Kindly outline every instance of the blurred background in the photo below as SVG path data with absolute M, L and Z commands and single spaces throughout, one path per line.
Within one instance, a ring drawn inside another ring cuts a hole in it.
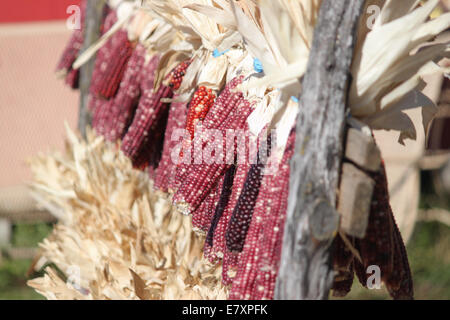
M 55 220 L 49 213 L 37 209 L 27 190 L 27 184 L 32 178 L 26 163 L 27 159 L 41 152 L 64 149 L 64 120 L 72 127 L 76 128 L 79 99 L 78 91 L 73 91 L 56 78 L 54 71 L 60 55 L 72 32 L 66 26 L 66 20 L 71 14 L 66 12 L 68 6 L 80 4 L 78 0 L 16 0 L 0 2 L 0 299 L 41 299 L 41 296 L 25 285 L 26 281 L 40 274 L 29 270 L 39 242 L 51 232 Z M 440 76 L 426 78 L 427 86 L 423 91 L 440 106 L 440 110 L 430 129 L 427 138 L 419 129 L 417 141 L 407 141 L 406 146 L 402 146 L 397 143 L 398 134 L 391 132 L 375 132 L 386 163 L 393 210 L 405 240 L 413 274 L 417 299 L 450 299 L 450 90 L 450 79 Z M 356 283 L 352 292 L 346 299 L 384 299 L 389 298 L 385 290 L 366 290 Z M 419 111 L 412 109 L 409 113 L 420 129 L 422 119 Z M 436 15 L 449 9 L 449 1 L 443 1 Z M 450 41 L 450 30 L 439 40 Z

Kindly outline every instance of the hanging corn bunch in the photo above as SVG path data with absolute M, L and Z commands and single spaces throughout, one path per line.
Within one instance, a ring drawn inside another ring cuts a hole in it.
M 132 238 L 126 250 L 114 243 L 117 252 L 134 252 L 111 260 L 101 244 L 92 244 L 104 259 L 96 260 L 90 278 L 85 278 L 86 298 L 155 298 L 206 297 L 225 298 L 228 286 L 230 299 L 273 299 L 282 256 L 282 247 L 288 213 L 291 167 L 296 137 L 294 128 L 302 125 L 301 120 L 296 121 L 300 107 L 297 98 L 302 92 L 301 80 L 306 72 L 321 0 L 234 1 L 222 0 L 148 0 L 141 8 L 138 3 L 124 2 L 111 4 L 103 24 L 103 38 L 93 48 L 98 51 L 91 88 L 91 108 L 94 114 L 92 124 L 97 134 L 113 142 L 121 139 L 118 150 L 91 137 L 88 145 L 83 145 L 70 135 L 80 185 L 70 196 L 95 199 L 95 204 L 111 201 L 93 209 L 107 226 L 109 214 L 116 224 L 109 226 L 116 237 Z M 399 143 L 416 138 L 416 129 L 404 111 L 421 106 L 425 131 L 437 108 L 422 92 L 424 75 L 445 71 L 435 63 L 450 54 L 449 45 L 430 42 L 435 36 L 450 27 L 449 13 L 429 20 L 438 0 L 430 0 L 419 6 L 417 1 L 369 0 L 366 5 L 383 4 L 372 29 L 367 29 L 367 15 L 363 16 L 359 25 L 351 72 L 353 78 L 348 97 L 349 123 L 358 123 L 368 131 L 381 129 L 399 131 Z M 383 282 L 394 299 L 413 298 L 413 287 L 406 251 L 389 204 L 386 173 L 382 164 L 379 169 L 365 172 L 374 183 L 373 193 L 369 199 L 370 211 L 364 237 L 347 234 L 342 224 L 333 244 L 334 296 L 345 296 L 350 290 L 355 274 L 364 286 L 367 282 L 367 266 L 380 265 Z M 128 294 L 116 285 L 108 284 L 115 290 L 91 289 L 108 267 L 127 281 L 146 279 L 144 293 Z M 76 83 L 76 68 L 71 67 L 79 54 L 81 31 L 74 34 L 58 66 L 73 87 Z M 52 296 L 50 292 L 61 288 L 56 276 L 50 272 L 48 277 L 31 283 L 48 297 L 79 296 L 73 292 Z M 55 230 L 54 241 L 63 241 L 74 227 L 81 241 L 87 241 L 90 230 L 70 224 Z M 131 191 L 119 189 L 119 167 L 138 187 L 139 200 L 126 200 Z M 119 224 L 127 225 L 117 213 L 116 201 L 128 202 L 128 218 L 138 230 L 116 232 Z M 68 251 L 57 255 L 52 253 L 53 241 L 46 241 L 44 253 L 46 259 L 65 264 L 70 263 Z M 214 286 L 193 288 L 188 279 L 203 279 L 208 276 L 213 277 Z M 56 201 L 43 180 L 34 188 L 48 200 Z M 152 246 L 144 236 L 157 234 L 164 239 L 172 237 L 176 247 L 164 240 Z M 64 209 L 72 212 L 72 219 L 83 222 L 72 203 L 57 201 Z M 140 250 L 140 241 L 159 258 L 142 258 L 135 250 Z M 161 255 L 168 259 L 160 267 L 152 262 L 150 271 L 143 270 L 147 260 L 160 261 Z M 96 172 L 90 173 L 81 158 L 95 163 Z M 142 178 L 131 166 L 138 169 L 149 168 L 149 177 Z M 178 213 L 191 216 L 188 226 L 177 221 L 182 217 Z M 153 221 L 143 216 L 141 210 L 151 210 Z M 158 268 L 163 268 L 164 277 L 154 283 L 149 280 L 161 275 Z M 177 265 L 172 259 L 170 249 L 176 252 Z M 213 266 L 205 267 L 199 259 L 205 259 Z M 63 172 L 57 171 L 56 176 L 64 182 Z M 111 189 L 92 192 L 103 185 Z M 258 150 L 268 151 L 261 160 Z M 131 264 L 134 274 L 124 272 Z M 112 170 L 116 173 L 113 178 L 105 173 Z M 93 152 L 100 149 L 110 157 Z M 161 206 L 170 208 L 160 215 Z M 45 163 L 35 164 L 37 172 Z M 176 281 L 180 287 L 169 289 Z M 175 266 L 182 268 L 177 276 Z M 179 244 L 183 236 L 187 244 Z

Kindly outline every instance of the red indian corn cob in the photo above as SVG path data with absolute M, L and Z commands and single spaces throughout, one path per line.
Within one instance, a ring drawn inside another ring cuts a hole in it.
M 239 101 L 240 103 L 239 96 L 231 91 L 239 84 L 242 83 L 243 77 L 236 77 L 228 84 L 227 84 L 222 92 L 216 100 L 210 111 L 203 122 L 203 127 L 207 129 L 216 129 L 223 125 L 224 121 L 227 119 L 231 119 Z M 173 190 L 177 190 L 185 179 L 188 173 L 197 170 L 198 165 L 192 164 L 193 160 L 192 154 L 187 164 L 184 161 L 178 165 L 172 187 Z M 190 135 L 183 143 L 183 148 L 192 149 L 193 142 Z M 181 149 L 180 158 L 184 157 Z M 195 152 L 199 150 L 192 150 Z
M 169 187 L 173 188 L 175 178 L 176 168 L 172 160 L 172 152 L 178 143 L 178 141 L 172 140 L 172 135 L 176 129 L 183 129 L 185 126 L 187 115 L 187 110 L 188 104 L 183 102 L 173 102 L 170 107 L 166 130 L 161 162 L 155 175 L 155 188 L 165 192 L 169 191 Z M 179 89 L 186 71 L 191 62 L 189 59 L 183 62 L 172 71 L 169 85 L 174 91 Z
M 109 67 L 111 53 L 112 41 L 107 41 L 98 51 L 96 55 L 94 69 L 92 75 L 90 87 L 89 89 L 91 98 L 89 100 L 88 107 L 91 112 L 95 113 L 95 107 L 100 104 L 96 100 L 100 98 L 95 93 L 94 88 L 98 87 L 101 80 L 103 72 Z M 106 33 L 117 21 L 117 16 L 115 11 L 110 9 L 106 6 L 105 14 L 106 16 L 101 28 L 102 34 Z
M 129 61 L 122 81 L 120 84 L 117 94 L 112 100 L 112 104 L 108 123 L 105 125 L 107 126 L 106 139 L 110 141 L 115 141 L 122 138 L 129 126 L 133 116 L 136 110 L 141 92 L 140 88 L 141 72 L 145 62 L 146 49 L 143 45 L 138 44 Z M 151 65 L 149 69 L 156 68 L 156 64 L 158 59 L 155 57 L 149 62 Z
M 128 34 L 126 30 L 118 30 L 108 41 L 110 44 L 110 54 L 109 61 L 106 67 L 100 75 L 98 81 L 97 80 L 92 88 L 93 93 L 106 99 L 113 97 L 116 93 L 123 77 L 128 62 L 136 45 L 128 40 Z
M 180 183 L 179 187 L 174 196 L 173 201 L 183 213 L 188 214 L 195 210 L 216 183 L 219 177 L 223 175 L 230 165 L 222 157 L 222 163 L 215 162 L 211 164 L 204 163 L 200 164 L 181 164 L 177 169 L 177 175 L 176 180 Z M 251 112 L 252 108 L 249 102 L 244 99 L 242 93 L 231 91 L 242 78 L 238 78 L 226 87 L 217 100 L 203 122 L 203 130 L 214 129 L 222 130 L 222 136 L 226 137 L 226 130 L 234 130 L 243 129 L 247 118 Z M 222 150 L 226 150 L 226 139 L 223 139 L 224 146 Z M 206 146 L 206 141 L 201 147 Z
M 166 128 L 168 113 L 170 104 L 161 100 L 165 98 L 172 98 L 173 92 L 169 86 L 161 85 L 157 91 L 153 90 L 154 72 L 153 68 L 152 75 L 148 74 L 148 69 L 153 67 L 148 65 L 143 71 L 147 78 L 143 80 L 142 87 L 142 95 L 132 123 L 124 137 L 121 149 L 132 161 L 135 168 L 144 168 L 150 164 L 157 165 L 158 160 L 161 156 L 163 145 L 165 128 Z
M 96 133 L 103 136 L 106 134 L 107 130 L 106 124 L 107 124 L 109 120 L 109 116 L 111 108 L 112 100 L 106 100 L 92 96 L 90 97 L 91 101 L 90 102 L 94 110 L 92 118 L 92 126 Z
M 173 188 L 176 171 L 176 165 L 173 161 L 172 157 L 174 148 L 178 145 L 179 141 L 172 140 L 172 135 L 176 129 L 184 129 L 187 115 L 187 103 L 181 102 L 172 102 L 170 107 L 167 125 L 165 135 L 164 144 L 161 161 L 157 171 L 154 183 L 156 189 L 166 192 Z
M 221 218 L 230 199 L 231 194 L 233 185 L 233 182 L 236 170 L 236 166 L 234 163 L 225 173 L 220 195 L 219 199 L 214 211 L 209 229 L 205 240 L 207 245 L 212 248 L 213 242 L 214 234 L 220 219 Z
M 57 73 L 65 75 L 65 83 L 72 88 L 76 90 L 79 86 L 79 70 L 72 69 L 72 65 L 78 56 L 83 45 L 84 39 L 85 14 L 86 6 L 86 0 L 82 0 L 80 4 L 80 10 L 81 14 L 80 21 L 80 29 L 74 30 L 70 39 L 64 50 L 56 68 Z
M 289 137 L 284 153 L 277 172 L 273 175 L 265 175 L 262 184 L 255 207 L 249 230 L 245 242 L 243 250 L 239 257 L 237 265 L 237 273 L 233 280 L 232 289 L 230 293 L 230 299 L 273 299 L 275 284 L 281 257 L 281 251 L 289 190 L 290 160 L 293 154 L 295 142 L 295 130 L 292 130 Z
M 187 120 L 186 128 L 190 134 L 192 140 L 194 137 L 194 129 L 198 122 L 204 120 L 207 114 L 214 103 L 216 96 L 212 89 L 208 89 L 204 86 L 200 86 L 194 94 L 192 101 L 190 103 L 188 115 Z
M 175 194 L 173 200 L 180 210 L 186 214 L 193 212 L 203 200 L 220 177 L 224 174 L 231 164 L 227 164 L 224 158 L 225 152 L 223 153 L 221 161 L 214 160 L 211 164 L 206 163 L 190 165 L 182 183 Z M 241 99 L 237 102 L 238 107 L 235 115 L 220 129 L 223 134 L 221 135 L 225 138 L 227 129 L 235 130 L 243 128 L 245 125 L 245 121 L 251 111 L 251 107 L 248 101 Z M 226 139 L 223 139 L 223 150 L 226 150 Z
M 219 180 L 216 186 L 213 188 L 211 193 L 206 197 L 198 209 L 192 212 L 192 224 L 195 231 L 202 234 L 206 234 L 210 227 L 212 218 L 215 210 L 216 205 L 219 200 L 224 179 L 223 175 Z

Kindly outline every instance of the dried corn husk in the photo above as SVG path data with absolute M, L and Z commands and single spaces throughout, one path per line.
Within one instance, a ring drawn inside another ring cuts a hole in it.
M 221 267 L 208 265 L 202 258 L 203 240 L 192 232 L 190 219 L 175 212 L 168 199 L 154 192 L 147 174 L 132 169 L 131 162 L 114 148 L 106 144 L 102 138 L 98 138 L 89 133 L 87 142 L 82 142 L 68 129 L 68 154 L 41 155 L 31 160 L 31 165 L 35 179 L 31 187 L 36 199 L 61 219 L 52 234 L 40 244 L 42 251 L 41 266 L 45 261 L 54 263 L 61 271 L 67 272 L 75 267 L 79 272 L 79 278 L 69 284 L 49 267 L 46 276 L 29 281 L 29 285 L 49 299 L 226 299 L 228 290 L 220 285 Z

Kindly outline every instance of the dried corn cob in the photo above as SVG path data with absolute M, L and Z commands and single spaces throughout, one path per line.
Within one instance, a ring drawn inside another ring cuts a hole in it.
M 205 241 L 207 246 L 212 247 L 213 245 L 213 240 L 215 231 L 220 219 L 221 218 L 228 203 L 229 202 L 232 190 L 234 178 L 236 170 L 236 165 L 232 164 L 225 174 L 224 179 L 222 186 L 221 193 L 212 218 L 210 227 L 208 231 L 207 236 Z
M 226 119 L 230 119 L 236 106 L 239 101 L 239 96 L 231 92 L 238 84 L 242 83 L 243 77 L 236 77 L 228 84 L 227 84 L 222 92 L 216 100 L 210 111 L 203 122 L 203 126 L 207 129 L 216 129 L 220 127 Z M 192 155 L 190 161 L 185 162 L 185 161 L 177 166 L 176 174 L 172 186 L 172 190 L 177 190 L 186 176 L 192 169 L 196 171 L 195 165 L 191 164 L 193 161 Z M 190 148 L 192 154 L 197 150 L 193 150 L 192 141 L 191 137 L 188 137 L 183 143 L 183 148 Z M 183 154 L 181 149 L 180 154 L 180 158 L 182 158 Z
M 225 152 L 222 159 L 211 164 L 204 163 L 199 165 L 188 165 L 188 169 L 185 176 L 183 178 L 184 180 L 175 194 L 173 200 L 182 213 L 188 214 L 195 210 L 218 180 L 226 171 L 230 166 L 225 160 Z M 234 115 L 234 116 L 224 122 L 224 123 L 220 128 L 225 138 L 227 129 L 235 130 L 243 129 L 246 119 L 252 110 L 249 102 L 238 98 L 236 105 L 238 106 Z M 223 141 L 223 150 L 226 150 L 226 141 Z
M 101 97 L 108 99 L 114 96 L 118 89 L 124 74 L 126 67 L 135 47 L 135 43 L 130 42 L 128 39 L 128 34 L 126 30 L 119 30 L 107 41 L 111 43 L 109 61 L 106 67 L 101 71 L 103 71 L 99 76 L 98 80 L 92 88 L 93 93 Z
M 205 164 L 183 164 L 178 167 L 176 181 L 181 183 L 174 196 L 173 200 L 180 210 L 186 214 L 190 213 L 196 209 L 210 191 L 217 181 L 217 179 L 223 175 L 230 166 L 223 157 L 222 163 Z M 224 138 L 226 135 L 226 131 L 230 129 L 233 130 L 243 129 L 245 125 L 245 121 L 249 115 L 252 109 L 249 102 L 243 99 L 242 93 L 230 91 L 242 80 L 242 77 L 235 79 L 226 87 L 217 100 L 203 122 L 203 126 L 205 130 L 212 129 L 217 129 L 222 131 Z M 223 150 L 226 150 L 226 138 L 224 142 Z M 206 141 L 202 146 L 202 148 L 206 145 Z
M 221 216 L 217 218 L 217 224 L 210 227 L 216 226 L 209 231 L 205 244 L 204 255 L 211 263 L 216 263 L 218 260 L 223 258 L 226 251 L 225 236 L 226 230 L 234 208 L 238 200 L 243 187 L 250 164 L 246 158 L 239 162 L 236 166 L 231 192 L 228 202 L 225 207 Z
M 79 76 L 80 74 L 78 69 L 76 70 L 70 69 L 65 78 L 65 82 L 70 88 L 74 89 L 78 89 L 79 87 Z
M 350 291 L 353 283 L 354 273 L 354 264 L 353 262 L 354 258 L 353 254 L 349 249 L 342 239 L 339 233 L 334 240 L 333 247 L 333 268 L 336 273 L 332 289 L 333 289 L 333 296 L 338 297 L 343 297 L 347 295 Z M 348 237 L 352 244 L 354 247 L 354 238 Z
M 194 137 L 194 129 L 198 122 L 204 120 L 207 114 L 214 103 L 216 96 L 212 89 L 208 89 L 204 86 L 200 86 L 194 94 L 192 101 L 190 102 L 189 111 L 188 115 L 187 120 L 186 128 L 190 134 L 192 140 Z
M 165 136 L 163 151 L 161 161 L 156 174 L 154 184 L 156 189 L 166 192 L 173 188 L 176 170 L 176 166 L 172 160 L 172 152 L 173 150 L 179 142 L 172 140 L 172 135 L 175 129 L 183 129 L 186 121 L 187 113 L 187 103 L 179 102 L 173 102 L 170 107 Z
M 89 101 L 88 107 L 91 111 L 91 112 L 95 113 L 95 109 L 98 104 L 97 102 L 98 96 L 94 92 L 94 88 L 98 87 L 99 83 L 102 78 L 102 74 L 109 66 L 111 54 L 112 41 L 107 41 L 98 51 L 96 56 L 94 68 L 89 89 L 91 98 Z M 105 16 L 104 22 L 101 29 L 102 34 L 106 33 L 117 21 L 117 15 L 115 11 L 110 9 L 106 5 L 105 10 Z
M 129 126 L 137 106 L 141 92 L 140 87 L 140 83 L 142 76 L 141 68 L 144 66 L 146 50 L 144 46 L 140 44 L 138 44 L 131 57 L 127 66 L 124 76 L 117 93 L 113 100 L 110 112 L 110 117 L 107 125 L 106 139 L 110 141 L 115 141 L 122 138 Z M 150 60 L 149 72 L 152 74 L 151 69 L 156 69 L 157 61 L 157 57 Z
M 393 299 L 413 299 L 413 288 L 412 279 L 405 247 L 393 215 L 389 202 L 389 196 L 384 162 L 382 162 L 381 170 L 371 175 L 375 182 L 374 192 L 372 199 L 371 208 L 366 236 L 362 239 L 355 239 L 357 249 L 358 249 L 362 259 L 362 264 L 354 260 L 355 271 L 363 287 L 367 285 L 367 275 L 366 271 L 369 266 L 374 265 L 378 266 L 381 271 L 381 277 Z
M 87 0 L 83 0 L 80 4 L 80 11 L 81 15 L 80 20 L 80 29 L 75 29 L 68 43 L 65 48 L 56 68 L 56 73 L 65 76 L 65 82 L 70 88 L 77 89 L 79 86 L 79 70 L 73 70 L 72 65 L 78 56 L 83 45 L 84 39 L 85 13 Z
M 122 150 L 132 161 L 135 168 L 144 168 L 151 163 L 155 167 L 158 163 L 162 153 L 164 133 L 166 127 L 169 108 L 169 103 L 161 101 L 161 99 L 172 98 L 173 92 L 170 87 L 163 85 L 155 92 L 153 88 L 154 73 L 150 76 L 149 72 L 154 69 L 152 65 L 148 64 L 143 70 L 143 74 L 148 78 L 144 78 L 141 86 L 142 94 L 137 110 L 132 123 L 123 139 Z
M 201 234 L 206 234 L 210 227 L 213 215 L 214 215 L 215 208 L 219 200 L 224 179 L 224 177 L 222 177 L 209 195 L 205 199 L 199 207 L 199 208 L 192 213 L 192 223 L 194 230 Z
M 252 217 L 254 208 L 259 192 L 263 176 L 263 172 L 265 165 L 261 160 L 258 152 L 257 159 L 257 163 L 250 166 L 243 188 L 235 208 L 234 208 L 226 233 L 226 244 L 229 251 L 238 253 L 242 251 L 247 233 Z M 271 138 L 270 134 L 267 138 L 267 150 L 270 154 Z
M 295 130 L 291 130 L 287 145 L 276 175 L 265 175 L 263 179 L 262 186 L 257 199 L 253 216 L 243 250 L 239 257 L 236 275 L 233 280 L 232 289 L 230 293 L 230 299 L 272 299 L 281 256 L 281 250 L 289 189 L 289 180 L 290 170 L 289 163 L 293 153 L 295 138 Z
M 169 84 L 169 86 L 174 90 L 178 90 L 181 85 L 182 81 L 187 69 L 191 63 L 191 59 L 183 62 L 172 71 L 171 78 Z
M 106 124 L 109 120 L 108 120 L 111 108 L 112 101 L 90 96 L 90 104 L 93 108 L 92 126 L 95 131 L 98 135 L 105 135 L 106 131 L 107 131 Z

